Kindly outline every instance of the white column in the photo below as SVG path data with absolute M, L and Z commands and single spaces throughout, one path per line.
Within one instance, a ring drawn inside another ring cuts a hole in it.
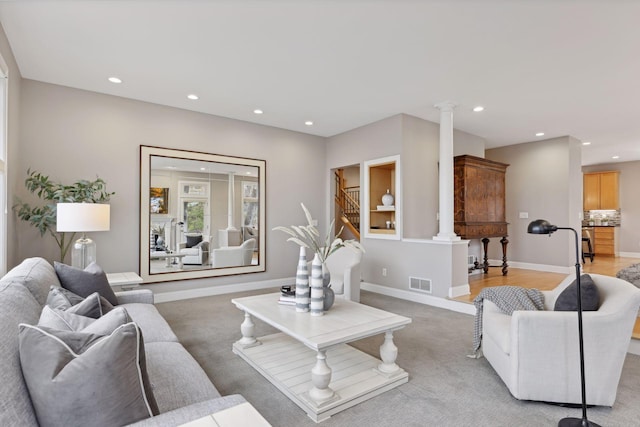
M 440 142 L 439 165 L 439 231 L 437 236 L 434 236 L 434 240 L 442 240 L 449 241 L 460 240 L 460 237 L 455 234 L 454 229 L 454 184 L 453 161 L 453 111 L 456 106 L 454 103 L 447 101 L 435 105 L 440 111 Z
M 231 171 L 228 175 L 228 225 L 227 230 L 236 230 L 234 223 L 235 198 L 235 173 Z

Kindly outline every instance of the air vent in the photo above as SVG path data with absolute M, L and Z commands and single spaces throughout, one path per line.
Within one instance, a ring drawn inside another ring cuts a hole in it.
M 432 293 L 432 283 L 431 279 L 427 279 L 414 277 L 409 277 L 410 281 L 410 289 L 416 291 L 428 293 Z
M 469 255 L 468 258 L 468 264 L 469 266 L 474 265 L 476 259 L 474 255 Z

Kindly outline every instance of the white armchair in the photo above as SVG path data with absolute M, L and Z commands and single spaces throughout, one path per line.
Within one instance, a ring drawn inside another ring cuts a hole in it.
M 185 242 L 179 244 L 178 253 L 184 255 L 182 262 L 183 264 L 198 265 L 204 265 L 208 263 L 211 244 L 212 240 L 211 236 L 203 235 L 202 237 L 202 241 L 194 246 L 188 248 L 186 247 L 187 243 Z
M 331 276 L 331 287 L 336 295 L 355 302 L 360 302 L 360 284 L 362 252 L 343 246 L 326 259 L 326 264 Z
M 545 296 L 545 311 L 515 311 L 512 316 L 502 313 L 493 302 L 485 300 L 483 309 L 482 348 L 485 357 L 507 386 L 512 395 L 517 399 L 576 404 L 581 404 L 581 393 L 577 312 L 553 311 L 557 297 L 574 279 L 576 275 L 570 275 L 552 291 L 543 292 Z M 623 365 L 640 304 L 640 290 L 626 281 L 612 277 L 590 274 L 599 291 L 600 305 L 599 310 L 583 312 L 583 327 L 585 362 L 586 401 L 588 405 L 613 406 Z
M 256 246 L 256 239 L 249 239 L 239 246 L 221 247 L 211 251 L 211 262 L 213 268 L 233 267 L 251 265 L 254 250 Z

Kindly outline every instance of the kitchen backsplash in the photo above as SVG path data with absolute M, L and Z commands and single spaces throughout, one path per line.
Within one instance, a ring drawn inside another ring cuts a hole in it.
M 616 210 L 598 210 L 584 211 L 584 215 L 583 226 L 594 225 L 599 225 L 620 226 L 621 214 L 620 209 Z

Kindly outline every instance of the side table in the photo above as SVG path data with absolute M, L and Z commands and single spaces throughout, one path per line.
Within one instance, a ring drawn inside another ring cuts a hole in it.
M 111 287 L 116 291 L 125 291 L 134 289 L 138 287 L 143 281 L 143 280 L 137 273 L 133 272 L 122 272 L 118 273 L 106 273 L 107 279 Z

